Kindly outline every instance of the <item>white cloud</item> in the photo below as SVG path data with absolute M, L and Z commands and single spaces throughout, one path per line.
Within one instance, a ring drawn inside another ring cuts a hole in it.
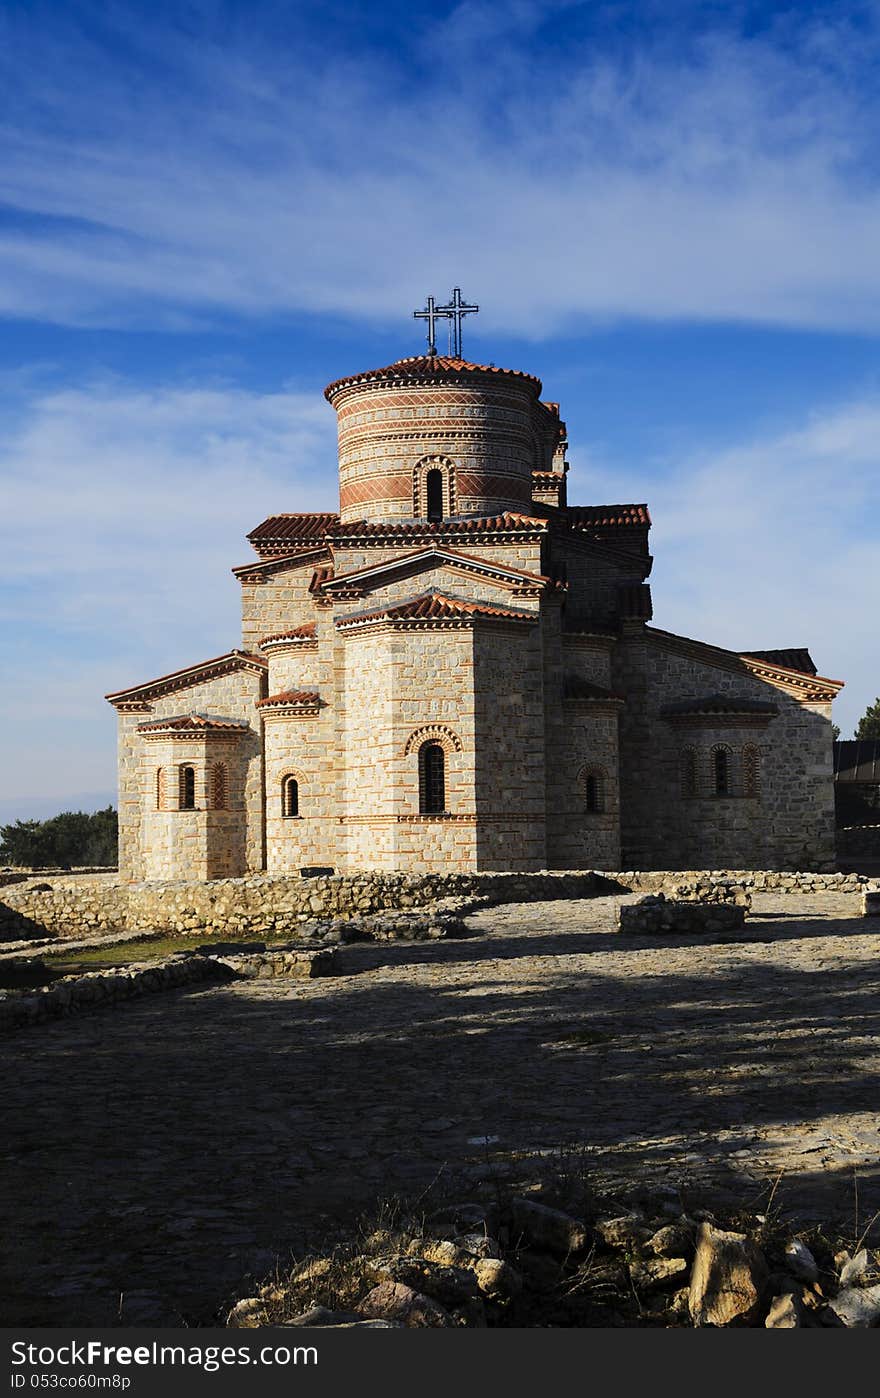
M 78 324 L 185 323 L 187 315 L 331 311 L 383 321 L 391 305 L 405 308 L 427 289 L 462 283 L 479 289 L 484 329 L 541 335 L 565 328 L 571 316 L 721 319 L 793 326 L 876 329 L 880 323 L 876 270 L 880 201 L 875 155 L 879 104 L 865 81 L 878 46 L 876 30 L 856 35 L 846 22 L 797 25 L 788 45 L 718 32 L 678 49 L 634 40 L 625 56 L 573 44 L 564 64 L 535 46 L 542 21 L 563 31 L 571 6 L 522 3 L 506 7 L 465 3 L 420 41 L 435 75 L 420 84 L 368 51 L 357 58 L 295 43 L 275 54 L 255 36 L 231 46 L 129 26 L 127 44 L 175 73 L 175 86 L 115 54 L 113 60 L 56 25 L 29 43 L 42 62 L 23 67 L 17 43 L 7 42 L 5 78 L 15 101 L 1 135 L 0 200 L 32 221 L 8 227 L 0 240 L 0 311 Z

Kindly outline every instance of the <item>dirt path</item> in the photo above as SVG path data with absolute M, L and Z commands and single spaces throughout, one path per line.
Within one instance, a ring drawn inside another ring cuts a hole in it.
M 858 1168 L 861 1215 L 880 1209 L 880 1134 L 877 1117 L 880 1014 L 880 925 L 857 918 L 857 897 L 824 893 L 803 899 L 759 895 L 745 940 L 627 939 L 612 934 L 613 899 L 514 905 L 477 913 L 470 923 L 486 935 L 463 941 L 345 948 L 349 977 L 304 983 L 252 982 L 159 996 L 20 1033 L 3 1044 L 3 1168 L 0 1183 L 0 1322 L 9 1324 L 194 1323 L 207 1320 L 251 1271 L 261 1276 L 283 1254 L 390 1188 L 420 1187 L 451 1161 L 478 1177 L 518 1153 L 585 1145 L 598 1178 L 728 1179 L 755 1189 L 784 1169 L 780 1194 L 788 1207 L 853 1215 L 853 1168 Z

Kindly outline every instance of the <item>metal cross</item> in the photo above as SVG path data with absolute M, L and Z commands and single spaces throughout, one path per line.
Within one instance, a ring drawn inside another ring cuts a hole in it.
M 430 355 L 436 355 L 435 330 L 435 321 L 442 319 L 450 319 L 450 308 L 436 308 L 434 296 L 428 296 L 426 302 L 426 309 L 413 311 L 414 318 L 426 319 L 428 323 L 428 351 Z
M 462 301 L 460 288 L 455 287 L 449 305 L 437 307 L 437 314 L 446 314 L 452 322 L 453 353 L 455 358 L 462 359 L 462 319 L 467 314 L 479 312 L 479 305 L 469 305 Z

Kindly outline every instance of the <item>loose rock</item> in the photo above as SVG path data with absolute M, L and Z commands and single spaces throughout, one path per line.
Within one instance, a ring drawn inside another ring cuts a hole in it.
M 767 1266 L 761 1250 L 743 1234 L 723 1231 L 704 1221 L 700 1227 L 690 1286 L 689 1309 L 695 1325 L 724 1326 L 734 1324 L 748 1324 L 757 1317 L 767 1281 Z

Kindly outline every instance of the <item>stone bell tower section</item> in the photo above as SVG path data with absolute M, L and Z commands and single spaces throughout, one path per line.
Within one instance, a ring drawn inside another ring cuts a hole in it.
M 438 519 L 464 515 L 492 515 L 506 511 L 531 512 L 533 472 L 544 464 L 541 450 L 548 412 L 540 402 L 541 381 L 525 373 L 482 366 L 439 356 L 419 356 L 334 382 L 324 392 L 338 415 L 340 518 L 343 523 L 355 520 Z

